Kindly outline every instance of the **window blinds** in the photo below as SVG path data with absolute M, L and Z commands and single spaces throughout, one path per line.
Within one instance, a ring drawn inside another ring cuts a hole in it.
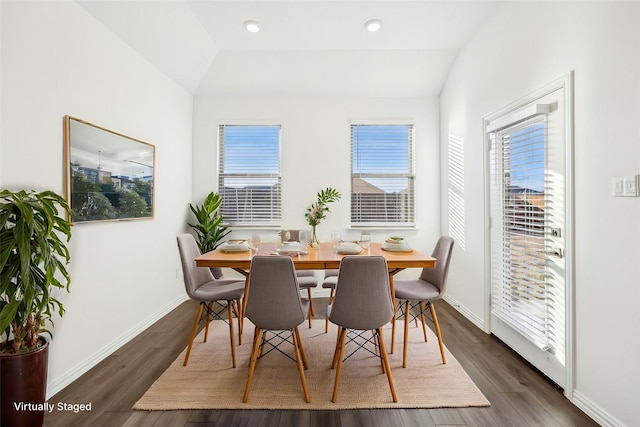
M 544 114 L 540 114 L 489 133 L 492 148 L 491 155 L 492 203 L 491 207 L 492 231 L 491 247 L 492 261 L 492 283 L 491 306 L 492 314 L 505 322 L 543 350 L 555 351 L 564 347 L 563 340 L 555 334 L 554 322 L 565 313 L 557 312 L 561 306 L 553 302 L 555 293 L 546 258 L 550 251 L 546 232 L 548 215 L 553 208 L 549 204 L 550 185 L 552 181 L 546 171 L 546 138 L 547 132 Z
M 219 191 L 223 199 L 221 213 L 227 222 L 233 225 L 279 225 L 281 217 L 281 176 L 280 153 L 280 126 L 230 125 L 219 125 Z
M 411 226 L 415 225 L 414 202 L 414 156 L 413 152 L 414 140 L 414 128 L 412 124 L 398 125 L 351 124 L 351 170 L 352 174 L 351 191 L 351 221 L 353 226 Z

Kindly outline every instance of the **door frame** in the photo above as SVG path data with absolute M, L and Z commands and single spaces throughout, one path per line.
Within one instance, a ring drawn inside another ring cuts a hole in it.
M 574 223 L 574 164 L 573 160 L 574 142 L 574 71 L 572 70 L 557 79 L 504 107 L 490 113 L 483 117 L 482 129 L 484 148 L 484 192 L 484 242 L 485 246 L 484 297 L 484 331 L 489 334 L 491 330 L 491 264 L 490 169 L 490 154 L 491 144 L 486 130 L 488 123 L 498 117 L 521 108 L 539 98 L 558 90 L 562 90 L 565 102 L 565 109 L 564 113 L 565 127 L 564 165 L 565 169 L 564 185 L 565 197 L 565 270 L 565 355 L 565 364 L 566 368 L 564 394 L 568 399 L 572 399 L 575 374 L 575 300 Z

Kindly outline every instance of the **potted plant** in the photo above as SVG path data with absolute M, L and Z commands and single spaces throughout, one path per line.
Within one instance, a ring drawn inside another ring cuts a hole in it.
M 201 253 L 203 254 L 214 249 L 222 243 L 222 239 L 231 232 L 223 223 L 223 217 L 219 212 L 222 201 L 221 197 L 217 192 L 212 192 L 207 195 L 202 205 L 189 205 L 191 210 L 197 221 L 195 224 L 187 223 L 194 231 L 196 235 L 196 240 Z M 212 272 L 216 278 L 222 277 L 222 270 L 218 268 L 211 268 Z
M 66 243 L 71 238 L 71 224 L 59 214 L 59 207 L 67 217 L 70 213 L 67 202 L 60 196 L 50 191 L 37 192 L 30 190 L 17 191 L 1 190 L 0 196 L 0 365 L 1 425 L 22 426 L 42 425 L 45 406 L 48 351 L 49 338 L 42 333 L 51 334 L 47 327 L 47 322 L 51 323 L 51 316 L 56 312 L 61 316 L 64 312 L 63 304 L 52 295 L 52 290 L 59 288 L 68 291 L 70 277 L 66 269 L 70 256 Z

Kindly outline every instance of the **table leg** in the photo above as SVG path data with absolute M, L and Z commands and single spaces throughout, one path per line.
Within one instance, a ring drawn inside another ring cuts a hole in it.
M 240 312 L 238 313 L 239 319 L 239 324 L 240 334 L 242 334 L 243 329 L 244 325 L 244 321 L 246 306 L 247 299 L 249 291 L 249 272 L 239 268 L 233 268 L 233 270 L 238 272 L 244 276 L 245 276 L 245 281 L 244 294 L 240 306 Z

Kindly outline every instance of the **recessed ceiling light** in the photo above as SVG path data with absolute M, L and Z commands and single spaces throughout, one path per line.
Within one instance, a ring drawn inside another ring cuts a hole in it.
M 382 21 L 379 19 L 372 19 L 365 22 L 364 26 L 366 30 L 370 32 L 374 32 L 379 31 L 382 25 Z
M 259 23 L 257 21 L 253 20 L 248 20 L 244 22 L 244 24 L 245 28 L 250 32 L 255 33 L 260 31 Z

